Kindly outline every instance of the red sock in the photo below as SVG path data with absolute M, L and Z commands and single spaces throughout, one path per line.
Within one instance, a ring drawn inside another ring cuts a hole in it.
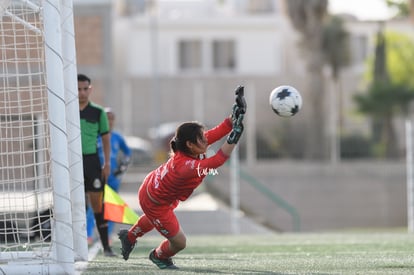
M 146 233 L 150 231 L 154 228 L 154 226 L 145 215 L 142 215 L 139 219 L 128 231 L 128 239 L 133 243 L 135 242 L 137 238 L 142 236 Z
M 167 259 L 175 255 L 177 253 L 172 252 L 170 249 L 170 245 L 168 240 L 164 240 L 159 246 L 156 250 L 155 253 L 157 257 L 157 258 L 162 259 Z

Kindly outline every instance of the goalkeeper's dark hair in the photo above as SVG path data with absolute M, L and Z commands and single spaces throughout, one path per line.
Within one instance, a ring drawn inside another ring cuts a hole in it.
M 192 153 L 187 146 L 187 140 L 193 143 L 197 143 L 199 139 L 203 139 L 203 134 L 205 127 L 201 124 L 197 122 L 185 122 L 178 126 L 176 130 L 175 135 L 170 142 L 171 155 L 178 151 L 188 154 Z
M 78 74 L 77 79 L 78 82 L 82 82 L 87 81 L 90 85 L 91 83 L 91 79 L 87 76 L 83 74 Z

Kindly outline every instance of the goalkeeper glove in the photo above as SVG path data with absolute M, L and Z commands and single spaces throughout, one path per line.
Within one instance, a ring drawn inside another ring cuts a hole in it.
M 246 101 L 244 97 L 244 86 L 238 86 L 235 91 L 235 96 L 236 94 L 235 101 L 239 109 L 239 113 L 241 114 L 245 114 L 247 109 L 247 105 Z
M 244 96 L 244 87 L 242 86 L 238 86 L 235 91 L 235 102 L 233 105 L 231 118 L 233 123 L 234 124 L 241 114 L 245 114 L 246 113 L 247 105 Z
M 233 128 L 230 134 L 227 138 L 227 143 L 230 144 L 237 144 L 243 132 L 244 128 L 242 121 L 244 117 L 243 113 L 242 115 L 241 113 L 238 118 L 239 119 L 234 120 L 233 123 Z
M 237 120 L 240 116 L 242 110 L 240 108 L 237 104 L 238 103 L 234 103 L 233 105 L 231 117 L 232 122 L 233 126 L 235 124 Z

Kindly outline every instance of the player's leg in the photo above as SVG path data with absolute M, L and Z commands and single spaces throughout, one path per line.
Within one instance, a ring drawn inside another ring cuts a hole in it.
M 146 214 L 142 214 L 136 223 L 128 229 L 121 229 L 118 234 L 119 238 L 121 242 L 121 252 L 123 256 L 124 260 L 128 260 L 130 254 L 135 246 L 137 238 L 141 237 L 145 234 L 153 229 L 154 227 L 153 223 L 149 220 Z M 152 208 L 152 202 L 147 198 L 145 190 L 146 189 L 142 187 L 147 183 L 144 182 L 141 186 L 139 192 L 139 200 L 141 207 L 145 213 L 147 209 Z
M 174 212 L 174 205 L 165 209 L 159 209 L 158 215 L 153 217 L 151 219 L 154 224 L 156 229 L 166 238 L 158 247 L 154 249 L 150 252 L 149 259 L 161 269 L 177 269 L 173 262 L 172 257 L 182 250 L 186 247 L 186 237 L 183 231 L 180 226 L 177 218 Z
M 115 256 L 115 255 L 109 245 L 108 240 L 108 229 L 107 222 L 104 218 L 103 207 L 103 197 L 104 183 L 101 179 L 101 166 L 99 158 L 97 154 L 87 156 L 87 161 L 84 157 L 85 190 L 88 196 L 90 204 L 93 210 L 96 224 L 100 237 L 105 256 Z
M 161 243 L 155 250 L 155 256 L 160 259 L 167 259 L 172 257 L 182 250 L 186 247 L 186 237 L 183 231 L 180 229 L 178 233 L 173 237 L 167 239 L 162 242 Z
M 95 220 L 98 232 L 99 232 L 101 242 L 104 250 L 104 254 L 107 256 L 113 256 L 115 255 L 109 245 L 108 234 L 108 224 L 106 220 L 104 219 L 103 206 L 103 192 L 89 192 L 89 196 L 94 213 Z
M 150 221 L 144 213 L 133 226 L 129 229 L 121 229 L 118 234 L 119 238 L 121 242 L 121 252 L 124 260 L 128 260 L 130 254 L 134 248 L 136 243 L 137 238 L 141 237 L 154 228 L 154 225 Z
M 110 238 L 111 240 L 112 233 L 115 225 L 114 222 L 110 221 L 107 221 L 108 229 L 108 233 L 109 243 L 111 243 Z
M 92 244 L 93 240 L 94 231 L 95 225 L 95 220 L 94 213 L 92 207 L 88 204 L 86 212 L 86 222 L 87 232 L 88 244 Z

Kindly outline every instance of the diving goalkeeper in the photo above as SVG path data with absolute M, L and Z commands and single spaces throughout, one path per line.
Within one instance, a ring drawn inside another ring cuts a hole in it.
M 185 122 L 178 126 L 174 136 L 170 142 L 170 158 L 163 164 L 148 174 L 139 189 L 139 202 L 144 213 L 137 222 L 129 230 L 123 229 L 119 231 L 119 236 L 122 246 L 121 251 L 124 259 L 127 260 L 136 243 L 137 238 L 141 237 L 154 228 L 166 239 L 156 248 L 152 249 L 148 257 L 159 269 L 178 269 L 171 258 L 186 247 L 186 237 L 174 212 L 180 201 L 185 201 L 202 182 L 209 172 L 213 171 L 224 164 L 237 144 L 243 132 L 243 120 L 247 106 L 243 94 L 244 88 L 240 85 L 236 90 L 236 102 L 233 106 L 232 114 L 215 127 L 207 131 L 204 126 L 197 122 Z M 214 156 L 207 158 L 206 153 L 208 146 L 220 140 L 227 135 L 227 139 Z

